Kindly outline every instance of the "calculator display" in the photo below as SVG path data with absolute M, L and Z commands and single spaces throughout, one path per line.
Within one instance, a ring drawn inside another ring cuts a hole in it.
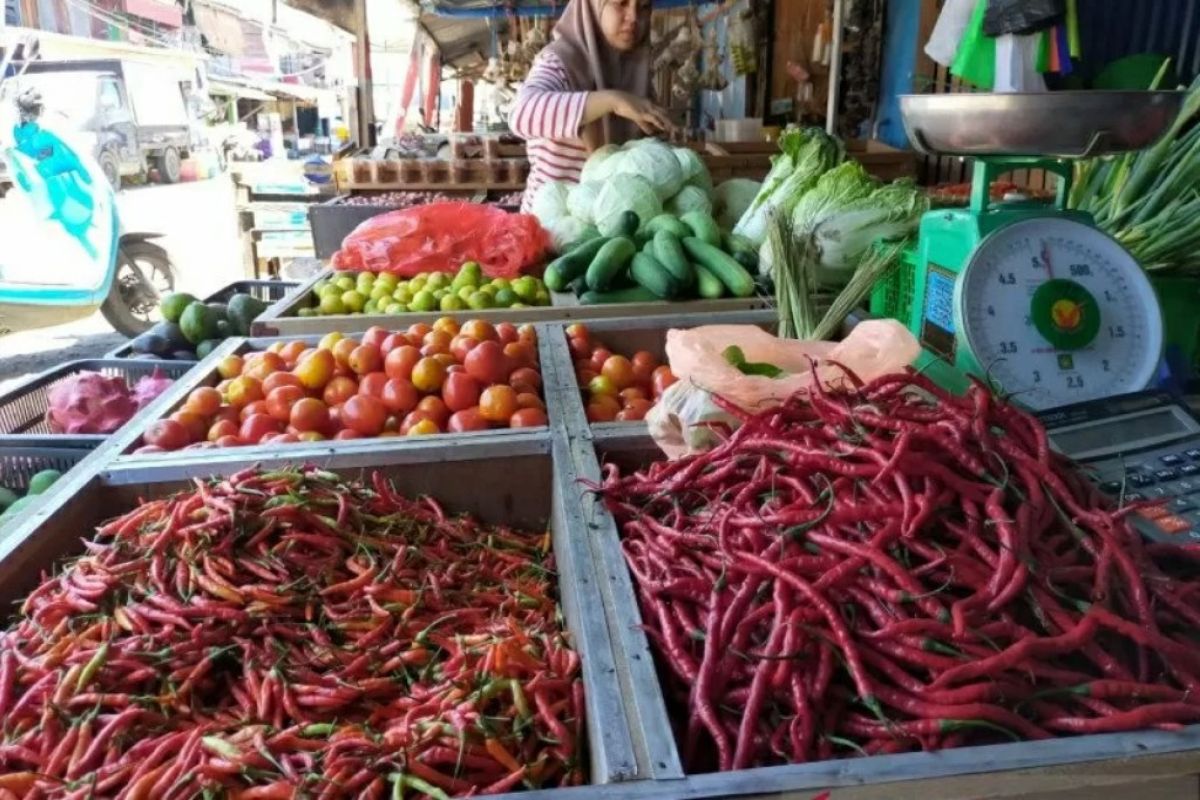
M 1056 448 L 1067 454 L 1088 453 L 1099 450 L 1117 449 L 1113 445 L 1125 445 L 1125 449 L 1135 449 L 1144 441 L 1174 435 L 1184 435 L 1190 432 L 1184 421 L 1170 409 L 1166 408 L 1149 414 L 1124 417 L 1107 422 L 1090 424 L 1076 429 L 1050 432 L 1050 438 Z

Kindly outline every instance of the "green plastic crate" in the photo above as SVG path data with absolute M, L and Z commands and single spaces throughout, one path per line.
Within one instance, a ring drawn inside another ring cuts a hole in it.
M 905 250 L 901 264 L 890 272 L 886 278 L 875 285 L 870 298 L 870 311 L 873 316 L 898 320 L 906 326 L 910 324 L 914 303 L 914 286 L 917 254 L 915 250 Z

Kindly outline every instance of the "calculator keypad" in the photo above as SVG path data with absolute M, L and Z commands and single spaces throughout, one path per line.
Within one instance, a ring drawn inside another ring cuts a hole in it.
M 1148 538 L 1161 541 L 1180 542 L 1186 540 L 1200 541 L 1200 447 L 1181 448 L 1177 445 L 1159 451 L 1144 453 L 1121 462 L 1115 461 L 1092 464 L 1099 471 L 1095 477 L 1101 491 L 1116 501 L 1130 503 L 1159 500 L 1158 504 L 1141 510 L 1132 518 L 1137 528 Z

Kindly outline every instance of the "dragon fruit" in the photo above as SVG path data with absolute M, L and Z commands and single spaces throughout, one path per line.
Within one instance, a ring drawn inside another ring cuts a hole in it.
M 139 410 L 144 408 L 156 399 L 172 385 L 173 381 L 162 374 L 157 366 L 152 375 L 142 377 L 133 388 L 132 396 L 136 403 Z
M 49 408 L 45 419 L 55 433 L 78 434 L 108 434 L 114 432 L 130 420 L 138 411 L 138 404 L 123 379 L 88 371 L 74 375 L 55 385 L 49 392 Z

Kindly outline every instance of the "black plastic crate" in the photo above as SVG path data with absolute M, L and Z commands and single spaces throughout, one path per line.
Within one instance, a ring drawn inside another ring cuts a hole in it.
M 54 469 L 65 474 L 92 452 L 82 448 L 27 446 L 5 447 L 0 450 L 0 486 L 23 495 L 28 487 L 29 481 L 34 475 L 45 470 Z
M 157 370 L 170 379 L 178 379 L 196 365 L 192 362 L 136 360 L 130 359 L 105 358 L 67 362 L 28 379 L 0 395 L 0 446 L 6 449 L 10 446 L 73 447 L 92 449 L 98 446 L 108 437 L 104 434 L 59 434 L 52 432 L 45 418 L 49 403 L 48 396 L 52 388 L 65 379 L 83 372 L 92 371 L 115 377 L 123 377 L 131 386 L 144 376 L 152 375 Z

